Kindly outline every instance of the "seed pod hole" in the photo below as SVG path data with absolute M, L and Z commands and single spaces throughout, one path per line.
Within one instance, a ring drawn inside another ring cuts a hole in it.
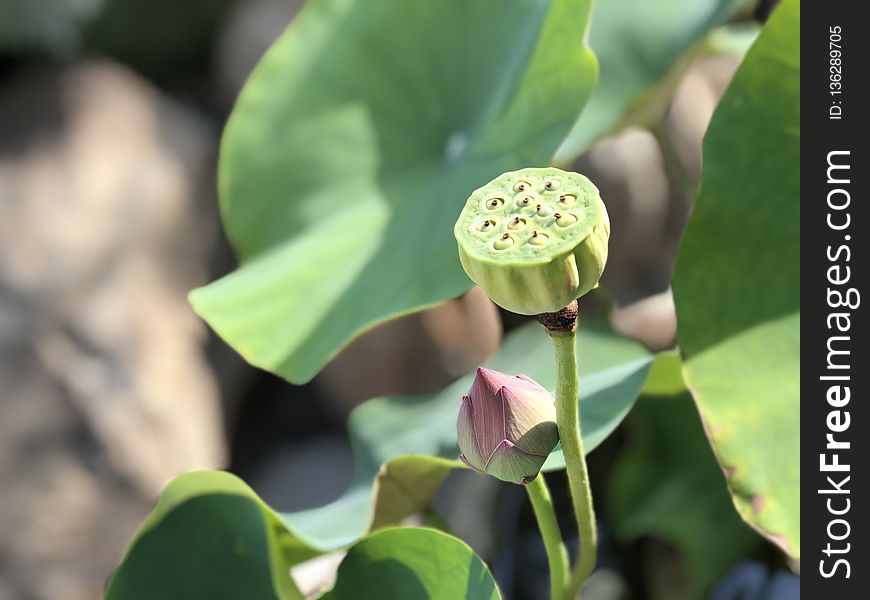
M 523 208 L 531 205 L 534 200 L 531 196 L 526 195 L 518 198 L 516 202 L 517 206 Z
M 502 237 L 494 242 L 493 247 L 497 250 L 502 250 L 506 249 L 510 247 L 514 244 L 514 239 L 507 233 L 502 235 Z
M 485 232 L 490 232 L 494 230 L 496 225 L 496 221 L 491 219 L 485 219 L 478 227 L 478 231 Z
M 508 229 L 513 230 L 519 230 L 526 226 L 526 219 L 519 217 L 515 217 L 507 226 Z
M 485 202 L 485 205 L 488 210 L 495 210 L 503 206 L 504 202 L 502 198 L 497 197 L 488 198 Z
M 563 214 L 557 213 L 553 216 L 556 218 L 556 224 L 561 227 L 566 227 L 578 221 L 578 219 L 575 215 L 568 213 Z
M 559 188 L 561 182 L 557 179 L 547 179 L 544 183 L 544 189 L 548 191 L 552 191 Z
M 547 241 L 549 237 L 545 234 L 541 233 L 537 231 L 533 231 L 532 235 L 529 239 L 529 244 L 537 246 L 543 246 Z
M 528 181 L 522 180 L 516 182 L 513 186 L 514 192 L 522 192 L 531 188 L 531 184 Z
M 538 216 L 546 217 L 552 215 L 554 212 L 554 208 L 550 206 L 544 205 L 536 205 L 536 212 Z
M 564 205 L 567 206 L 574 204 L 576 201 L 576 196 L 570 194 L 560 195 L 559 202 Z

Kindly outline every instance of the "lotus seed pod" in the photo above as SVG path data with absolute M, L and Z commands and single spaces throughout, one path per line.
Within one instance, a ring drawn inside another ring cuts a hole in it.
M 526 484 L 536 477 L 548 456 L 559 440 L 554 397 L 533 380 L 521 375 L 511 376 L 492 370 L 479 367 L 468 395 L 462 397 L 457 426 L 458 440 L 461 453 L 460 460 L 477 471 L 488 473 L 503 481 Z
M 556 312 L 597 286 L 606 262 L 610 229 L 608 215 L 597 188 L 583 175 L 554 168 L 529 168 L 503 174 L 471 194 L 454 227 L 461 262 L 468 276 L 483 289 L 496 304 L 515 313 L 531 315 Z

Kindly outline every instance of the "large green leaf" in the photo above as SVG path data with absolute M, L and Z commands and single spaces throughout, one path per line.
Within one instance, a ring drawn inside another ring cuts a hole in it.
M 279 515 L 270 508 L 243 482 L 234 475 L 220 471 L 192 472 L 177 477 L 164 490 L 157 505 L 134 538 L 122 563 L 110 583 L 107 599 L 165 598 L 188 597 L 192 589 L 214 599 L 247 597 L 291 599 L 300 597 L 287 573 L 290 567 L 328 551 L 347 546 L 371 530 L 394 524 L 428 506 L 431 497 L 451 470 L 464 467 L 456 461 L 427 456 L 403 456 L 385 463 L 367 484 L 355 486 L 339 500 L 322 509 Z M 252 592 L 250 596 L 240 593 L 242 589 Z
M 625 424 L 627 445 L 611 471 L 607 482 L 606 507 L 617 537 L 628 542 L 650 534 L 670 541 L 679 549 L 688 569 L 688 591 L 691 597 L 704 598 L 711 587 L 742 557 L 746 556 L 758 543 L 760 538 L 742 522 L 735 511 L 719 468 L 706 440 L 698 415 L 684 386 L 671 385 L 680 379 L 680 365 L 666 358 L 664 362 L 658 357 L 645 389 L 653 392 L 642 395 Z
M 460 267 L 451 228 L 469 193 L 503 171 L 547 163 L 583 106 L 596 78 L 596 60 L 584 43 L 590 0 L 444 0 L 421 2 L 394 0 L 311 0 L 255 69 L 227 124 L 221 147 L 219 183 L 223 224 L 243 264 L 237 271 L 190 295 L 195 310 L 248 361 L 298 383 L 310 380 L 324 364 L 355 336 L 383 321 L 459 295 L 472 285 Z
M 556 153 L 554 161 L 558 164 L 568 164 L 583 152 L 597 139 L 609 133 L 619 125 L 630 106 L 644 91 L 664 77 L 673 67 L 683 53 L 707 34 L 711 29 L 731 16 L 741 0 L 655 0 L 607 0 L 596 2 L 592 15 L 590 45 L 598 58 L 601 66 L 600 81 L 582 114 Z
M 289 575 L 289 566 L 316 555 L 292 536 L 277 516 L 240 480 L 229 473 L 213 471 L 191 473 L 179 476 L 166 487 L 153 511 L 134 538 L 121 565 L 110 580 L 106 595 L 107 600 L 206 598 L 213 600 L 248 598 L 284 600 L 302 598 Z
M 334 589 L 323 596 L 324 600 L 355 600 L 368 598 L 382 600 L 496 600 L 500 598 L 495 581 L 487 567 L 468 545 L 456 538 L 436 530 L 421 528 L 386 529 L 372 534 L 354 545 L 340 564 Z
M 799 1 L 786 0 L 773 14 L 735 76 L 713 118 L 704 145 L 704 170 L 700 197 L 693 212 L 679 253 L 674 280 L 674 294 L 678 317 L 678 340 L 686 359 L 685 376 L 699 408 L 713 447 L 727 476 L 736 507 L 744 519 L 794 557 L 800 556 L 799 391 L 799 250 L 800 78 Z

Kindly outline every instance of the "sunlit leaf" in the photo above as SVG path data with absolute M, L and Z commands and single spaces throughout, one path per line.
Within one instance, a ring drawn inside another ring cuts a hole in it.
M 800 555 L 800 404 L 799 400 L 800 338 L 800 72 L 799 1 L 787 0 L 775 11 L 743 61 L 714 116 L 704 143 L 704 168 L 701 192 L 680 248 L 674 279 L 674 294 L 678 318 L 678 341 L 686 359 L 685 375 L 715 451 L 726 474 L 736 508 L 746 521 L 797 559 Z
M 596 79 L 596 62 L 584 42 L 590 0 L 440 0 L 436 2 L 403 2 L 399 0 L 311 0 L 260 63 L 241 93 L 222 138 L 219 174 L 222 220 L 242 263 L 237 271 L 190 295 L 195 309 L 226 341 L 252 363 L 298 383 L 307 381 L 355 336 L 385 320 L 458 296 L 472 286 L 460 265 L 451 228 L 470 192 L 505 170 L 547 163 L 580 111 Z
M 106 600 L 153 600 L 157 598 L 208 598 L 212 600 L 237 600 L 241 598 L 294 600 L 303 598 L 289 576 L 289 567 L 317 554 L 292 535 L 273 511 L 266 506 L 247 485 L 231 474 L 219 471 L 183 474 L 172 481 L 162 493 L 157 505 L 135 536 L 121 564 L 109 583 Z
M 495 581 L 488 568 L 467 544 L 456 538 L 436 530 L 420 528 L 384 529 L 367 537 L 354 545 L 340 564 L 334 588 L 323 596 L 324 600 L 356 600 L 364 598 L 383 600 L 496 600 L 500 598 Z

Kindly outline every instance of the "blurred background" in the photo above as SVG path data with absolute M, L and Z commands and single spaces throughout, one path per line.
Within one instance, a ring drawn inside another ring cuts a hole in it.
M 503 333 L 523 322 L 518 316 L 502 314 L 478 291 L 425 312 L 388 323 L 356 340 L 309 385 L 297 387 L 251 367 L 207 330 L 186 302 L 188 291 L 234 269 L 234 258 L 220 228 L 215 187 L 217 148 L 223 123 L 252 66 L 302 6 L 295 0 L 0 0 L 0 600 L 95 599 L 166 481 L 191 468 L 227 468 L 240 475 L 276 509 L 288 511 L 320 506 L 340 495 L 352 477 L 352 458 L 343 427 L 349 411 L 363 400 L 385 394 L 435 391 L 495 353 Z M 732 19 L 743 27 L 680 57 L 637 109 L 645 114 L 594 143 L 572 166 L 598 183 L 610 211 L 613 233 L 603 295 L 585 309 L 609 319 L 615 329 L 660 350 L 674 344 L 675 320 L 669 284 L 673 261 L 700 175 L 702 135 L 753 31 L 770 10 L 770 3 L 743 7 Z M 482 477 L 452 477 L 439 499 L 441 516 L 489 560 L 510 598 L 535 598 L 546 583 L 546 567 L 523 492 Z M 645 531 L 631 539 L 607 540 L 607 515 L 602 568 L 589 598 L 694 598 L 684 554 L 668 537 Z M 718 575 L 717 598 L 775 597 L 734 594 L 792 584 L 784 571 L 774 583 L 778 554 L 750 532 L 753 542 Z M 603 485 L 631 435 L 631 420 L 592 457 L 593 480 Z M 326 559 L 297 572 L 301 586 L 313 590 L 335 566 Z M 478 498 L 481 510 L 458 510 L 458 496 Z M 289 496 L 280 481 L 306 481 Z M 537 571 L 518 574 L 517 565 L 538 565 Z M 511 538 L 517 552 L 498 551 Z

